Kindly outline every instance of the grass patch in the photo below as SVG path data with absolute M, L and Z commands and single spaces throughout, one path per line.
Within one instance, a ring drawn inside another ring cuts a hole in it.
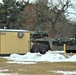
M 55 63 L 43 62 L 39 62 L 36 64 L 31 64 L 33 65 L 29 64 L 20 64 L 10 63 L 6 63 L 6 62 L 10 61 L 4 58 L 0 58 L 0 69 L 8 69 L 8 71 L 6 73 L 18 73 L 18 75 L 26 75 L 24 74 L 31 75 L 62 75 L 64 74 L 60 74 L 51 72 L 52 71 L 75 71 L 76 69 L 76 65 L 75 67 L 76 63 L 76 62 L 63 62 Z M 6 72 L 2 72 L 4 73 Z
M 4 58 L 0 58 L 0 62 L 7 62 L 8 60 Z

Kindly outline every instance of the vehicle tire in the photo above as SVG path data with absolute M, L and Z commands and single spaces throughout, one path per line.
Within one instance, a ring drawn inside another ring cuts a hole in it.
M 34 53 L 38 53 L 39 49 L 38 51 L 38 44 L 36 43 L 34 44 L 33 45 L 30 51 L 30 52 Z
M 39 47 L 39 51 L 41 54 L 45 54 L 48 50 L 47 45 L 45 44 L 40 44 Z

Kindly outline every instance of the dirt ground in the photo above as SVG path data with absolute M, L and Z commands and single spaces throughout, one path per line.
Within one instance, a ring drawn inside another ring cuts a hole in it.
M 2 73 L 10 73 L 10 75 L 16 75 L 14 74 L 19 75 L 64 75 L 62 74 L 52 72 L 55 71 L 76 71 L 76 63 L 70 62 L 71 63 L 67 62 L 63 63 L 65 62 L 54 63 L 44 62 L 39 62 L 35 64 L 20 64 L 8 63 L 5 62 L 10 61 L 3 58 L 0 58 L 0 70 L 7 70 L 5 71 L 1 71 L 3 72 L 0 71 L 1 74 Z M 74 75 L 74 74 L 73 73 L 73 75 Z

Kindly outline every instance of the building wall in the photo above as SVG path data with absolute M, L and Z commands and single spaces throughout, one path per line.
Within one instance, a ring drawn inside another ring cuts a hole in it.
M 23 38 L 19 38 L 18 36 L 18 32 L 0 32 L 0 37 L 1 35 L 0 42 L 0 54 L 4 54 L 17 53 L 23 54 L 29 51 L 30 45 L 30 33 L 28 32 L 24 32 L 24 37 Z

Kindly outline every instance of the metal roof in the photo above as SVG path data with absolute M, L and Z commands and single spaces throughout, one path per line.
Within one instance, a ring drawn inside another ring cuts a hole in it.
M 0 32 L 30 32 L 28 30 L 24 30 L 18 29 L 0 29 Z

